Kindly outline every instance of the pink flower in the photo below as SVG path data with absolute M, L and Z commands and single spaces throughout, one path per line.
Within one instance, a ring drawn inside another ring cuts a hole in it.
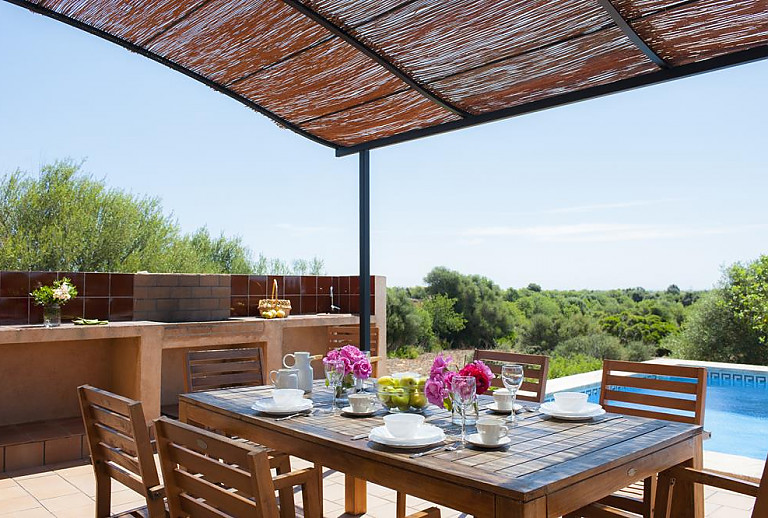
M 444 376 L 443 379 L 444 385 L 447 393 L 448 392 L 452 390 L 452 378 L 458 374 L 454 371 L 447 371 Z
M 355 377 L 359 379 L 365 379 L 369 378 L 372 373 L 372 367 L 370 362 L 364 357 L 363 359 L 354 364 L 352 368 Z
M 430 373 L 430 377 L 437 375 L 442 375 L 446 371 L 453 360 L 451 356 L 444 356 L 442 352 L 436 356 L 433 362 Z
M 490 383 L 494 376 L 490 369 L 483 362 L 478 360 L 467 365 L 459 371 L 459 374 L 463 376 L 473 376 L 476 380 L 476 390 L 478 395 L 485 393 L 490 386 Z
M 443 403 L 447 396 L 447 392 L 443 383 L 441 380 L 430 378 L 425 382 L 425 394 L 428 401 L 432 404 L 443 407 Z

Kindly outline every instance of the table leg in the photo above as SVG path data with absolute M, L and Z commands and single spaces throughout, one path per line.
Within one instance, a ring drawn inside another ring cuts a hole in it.
M 363 514 L 367 512 L 367 485 L 366 480 L 353 477 L 349 475 L 345 475 L 345 512 L 351 514 Z

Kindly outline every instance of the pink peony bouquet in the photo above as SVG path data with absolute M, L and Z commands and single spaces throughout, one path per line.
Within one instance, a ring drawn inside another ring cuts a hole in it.
M 435 359 L 431 368 L 429 378 L 425 384 L 425 392 L 427 399 L 430 403 L 450 409 L 452 408 L 451 396 L 451 379 L 457 375 L 474 377 L 476 381 L 476 393 L 480 395 L 486 392 L 490 387 L 491 381 L 494 376 L 489 367 L 479 360 L 470 363 L 459 369 L 451 356 L 445 356 L 441 352 Z
M 347 345 L 340 348 L 329 351 L 323 359 L 324 364 L 330 361 L 341 361 L 344 365 L 344 375 L 342 381 L 342 387 L 349 388 L 354 386 L 354 379 L 368 379 L 372 373 L 372 366 L 369 358 L 357 347 L 353 345 Z

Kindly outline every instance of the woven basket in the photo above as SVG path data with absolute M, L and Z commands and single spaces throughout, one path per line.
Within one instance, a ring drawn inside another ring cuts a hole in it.
M 290 300 L 284 299 L 277 299 L 277 282 L 276 278 L 273 282 L 272 298 L 259 300 L 259 304 L 258 308 L 261 316 L 267 318 L 283 318 L 275 316 L 273 317 L 265 316 L 265 313 L 274 310 L 274 311 L 281 310 L 285 313 L 283 317 L 289 316 L 291 309 L 291 304 Z

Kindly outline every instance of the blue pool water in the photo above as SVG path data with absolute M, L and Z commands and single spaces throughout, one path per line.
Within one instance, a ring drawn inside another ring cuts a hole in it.
M 712 371 L 708 373 L 704 429 L 712 433 L 712 437 L 704 442 L 704 450 L 743 456 L 763 460 L 768 455 L 768 383 L 765 374 L 754 375 L 731 371 Z M 588 387 L 580 391 L 589 393 L 589 402 L 599 402 L 599 387 Z

